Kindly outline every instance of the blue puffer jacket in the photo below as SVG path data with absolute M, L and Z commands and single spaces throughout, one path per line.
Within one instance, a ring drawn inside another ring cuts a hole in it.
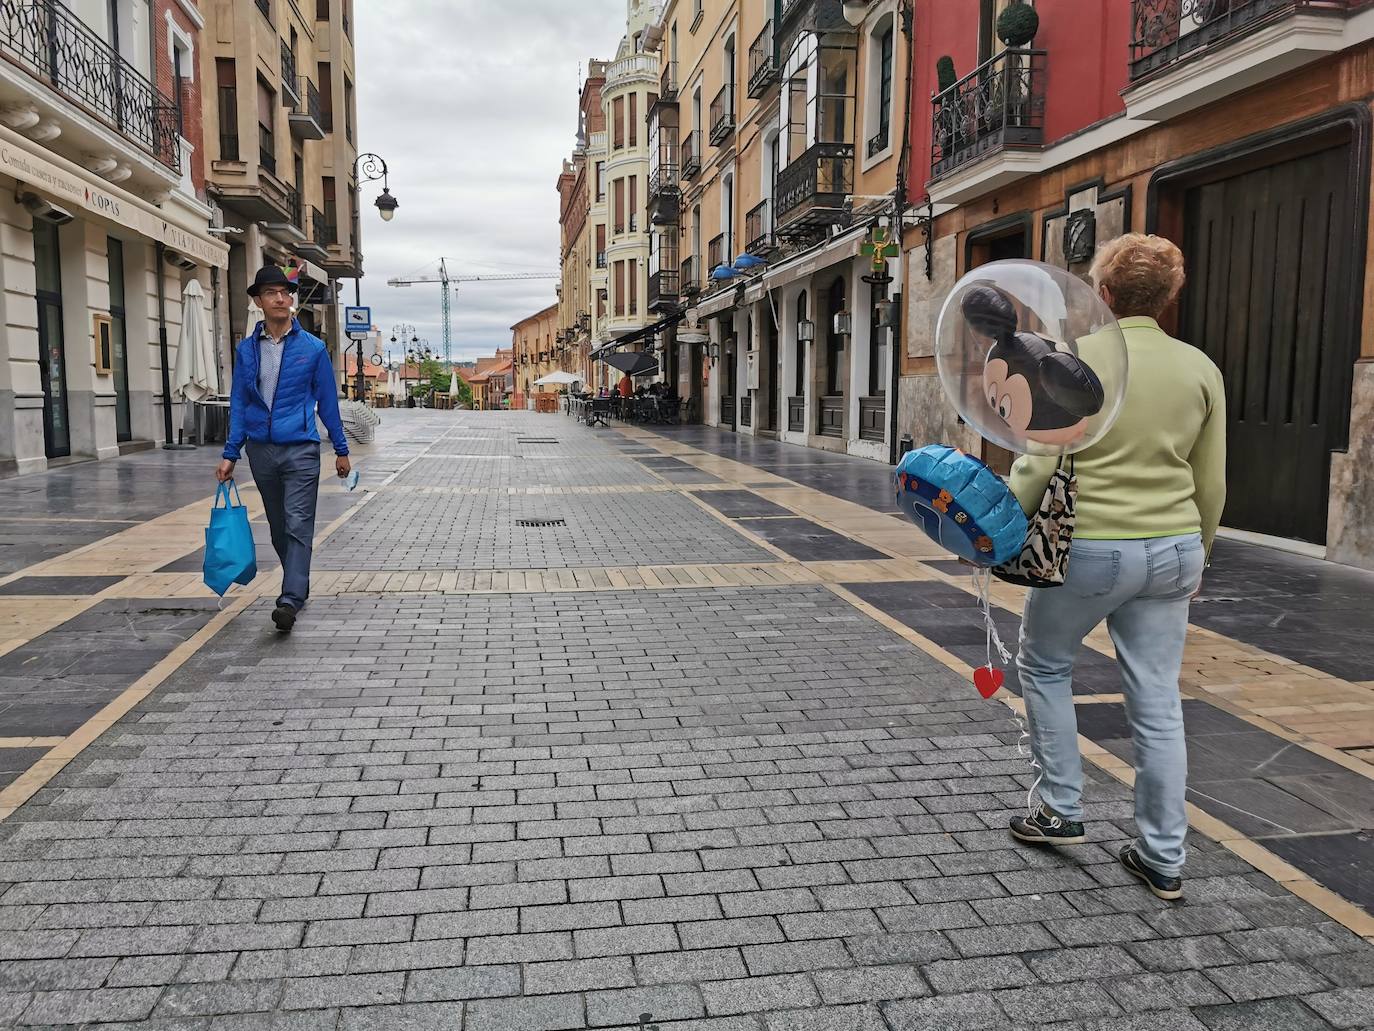
M 222 458 L 238 462 L 244 442 L 284 444 L 320 442 L 316 421 L 316 410 L 327 427 L 335 453 L 341 456 L 349 454 L 340 416 L 334 370 L 326 347 L 320 339 L 307 332 L 294 320 L 286 338 L 279 378 L 270 412 L 258 385 L 260 361 L 260 339 L 265 323 L 259 322 L 253 333 L 238 345 L 231 394 L 230 425 Z

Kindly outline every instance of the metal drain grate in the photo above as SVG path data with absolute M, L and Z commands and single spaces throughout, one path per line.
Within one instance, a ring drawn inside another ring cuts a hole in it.
M 565 526 L 567 521 L 563 518 L 551 518 L 547 519 L 518 519 L 515 524 L 520 527 L 539 528 Z
M 531 444 L 547 445 L 552 444 L 558 444 L 561 442 L 556 438 L 518 438 L 517 443 L 522 445 Z

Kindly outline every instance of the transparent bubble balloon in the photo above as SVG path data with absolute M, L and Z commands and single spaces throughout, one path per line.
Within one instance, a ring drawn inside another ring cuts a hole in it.
M 958 281 L 942 308 L 937 329 L 936 362 L 943 389 L 967 424 L 989 441 L 1017 453 L 1052 456 L 1070 454 L 1091 446 L 1109 430 L 1118 414 L 1127 383 L 1126 343 L 1111 311 L 1089 284 L 1067 271 L 1034 261 L 1010 260 L 981 265 Z

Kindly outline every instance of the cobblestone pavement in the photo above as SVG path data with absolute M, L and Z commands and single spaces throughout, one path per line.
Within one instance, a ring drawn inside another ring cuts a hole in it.
M 1085 1031 L 1374 1028 L 1374 927 L 1356 895 L 1374 876 L 1374 857 L 1353 862 L 1331 843 L 1367 835 L 1368 764 L 1320 742 L 1283 739 L 1214 695 L 1190 700 L 1189 725 L 1221 763 L 1262 765 L 1271 738 L 1282 744 L 1279 777 L 1305 781 L 1312 810 L 1346 823 L 1279 836 L 1196 807 L 1185 902 L 1159 903 L 1116 866 L 1113 851 L 1132 834 L 1128 783 L 1105 658 L 1092 651 L 1082 717 L 1090 759 L 1090 842 L 1058 853 L 1014 846 L 1004 829 L 1031 784 L 1012 711 L 973 693 L 955 627 L 970 626 L 966 597 L 913 528 L 773 472 L 643 433 L 584 430 L 555 415 L 387 412 L 378 445 L 358 450 L 366 497 L 326 491 L 314 597 L 289 638 L 268 632 L 272 572 L 219 613 L 196 586 L 194 529 L 210 493 L 192 455 L 176 468 L 183 494 L 101 536 L 0 577 L 0 614 L 50 605 L 0 656 L 19 671 L 0 685 L 0 706 L 21 690 L 97 705 L 95 717 L 56 711 L 24 740 L 0 719 L 0 825 L 0 1026 L 84 1027 L 718 1031 L 915 1031 L 1044 1027 Z M 64 655 L 111 655 L 105 695 L 65 671 Z M 1280 850 L 1312 837 L 1328 846 L 1326 879 Z M 563 527 L 516 527 L 526 519 L 564 518 Z M 110 643 L 124 621 L 140 644 Z

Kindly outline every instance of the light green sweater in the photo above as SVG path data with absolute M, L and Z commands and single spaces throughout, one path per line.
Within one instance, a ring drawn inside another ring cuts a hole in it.
M 1102 439 L 1073 458 L 1078 482 L 1076 537 L 1097 540 L 1138 539 L 1200 532 L 1209 554 L 1225 502 L 1225 400 L 1222 374 L 1202 351 L 1166 335 L 1152 318 L 1132 317 L 1118 320 L 1126 342 L 1129 363 L 1125 396 L 1117 421 Z M 1058 459 L 1023 455 L 1013 466 L 1011 487 L 1028 516 L 1036 510 Z

